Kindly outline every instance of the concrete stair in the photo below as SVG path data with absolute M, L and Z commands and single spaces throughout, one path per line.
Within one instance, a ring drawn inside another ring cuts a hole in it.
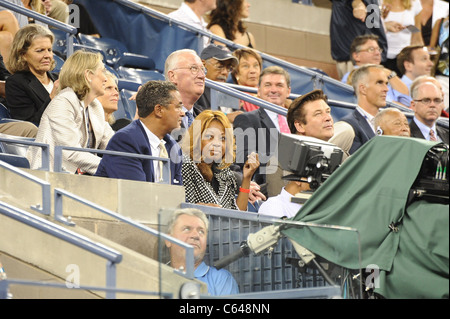
M 120 252 L 123 256 L 122 261 L 116 265 L 116 288 L 158 292 L 160 287 L 163 292 L 172 294 L 173 298 L 178 298 L 180 289 L 184 283 L 192 281 L 174 272 L 172 268 L 164 263 L 158 262 L 158 238 L 134 227 L 68 198 L 63 198 L 63 214 L 70 217 L 75 226 L 70 226 L 54 221 L 53 198 L 52 199 L 52 213 L 49 217 L 33 211 L 29 206 L 41 203 L 41 189 L 36 184 L 0 167 L 0 200 L 55 223 L 90 239 Z M 0 259 L 9 278 L 61 283 L 70 282 L 77 274 L 80 286 L 106 287 L 106 260 L 71 244 L 0 214 Z M 52 194 L 54 188 L 59 188 L 79 196 L 149 227 L 165 231 L 168 217 L 167 213 L 179 207 L 184 200 L 184 188 L 177 186 L 58 173 L 30 170 L 23 170 L 51 184 Z M 49 288 L 14 285 L 10 290 L 15 298 L 38 299 L 53 298 L 105 298 L 105 292 L 74 289 Z M 158 296 L 149 296 L 137 294 L 117 293 L 116 298 L 158 298 Z M 207 292 L 206 284 L 193 280 L 200 285 L 201 293 Z

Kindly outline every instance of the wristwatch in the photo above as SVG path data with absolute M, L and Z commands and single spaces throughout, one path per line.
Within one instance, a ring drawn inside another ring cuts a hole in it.
M 397 76 L 396 72 L 394 71 L 392 71 L 387 78 L 388 80 L 388 81 Z

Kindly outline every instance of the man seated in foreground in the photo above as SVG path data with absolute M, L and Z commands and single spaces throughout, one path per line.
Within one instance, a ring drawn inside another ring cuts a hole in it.
M 227 295 L 239 293 L 239 289 L 237 284 L 230 272 L 224 269 L 217 269 L 208 265 L 203 261 L 206 251 L 209 222 L 205 214 L 198 209 L 189 208 L 175 210 L 168 224 L 168 234 L 175 238 L 193 246 L 194 248 L 194 277 L 199 280 L 206 283 L 208 288 L 208 293 L 213 296 Z M 176 269 L 186 269 L 186 264 L 185 249 L 166 240 L 166 245 L 170 251 L 171 266 Z

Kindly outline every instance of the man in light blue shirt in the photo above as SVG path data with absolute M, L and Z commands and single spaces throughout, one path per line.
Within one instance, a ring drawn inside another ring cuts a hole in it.
M 168 224 L 168 233 L 169 235 L 194 247 L 194 277 L 207 284 L 208 290 L 208 294 L 213 296 L 230 295 L 239 293 L 239 289 L 237 284 L 230 272 L 225 269 L 217 269 L 211 266 L 206 265 L 203 260 L 206 252 L 207 238 L 209 223 L 207 217 L 202 211 L 192 208 L 179 209 L 174 212 Z M 185 249 L 173 243 L 166 241 L 166 246 L 170 249 L 171 267 L 178 269 L 186 269 Z
M 366 34 L 364 35 L 358 36 L 354 39 L 350 48 L 350 57 L 355 69 L 366 64 L 373 64 L 380 65 L 383 51 L 378 44 L 378 36 L 373 34 Z M 388 87 L 389 89 L 385 101 L 399 103 L 409 108 L 410 101 L 409 92 L 407 87 L 400 79 L 395 72 L 385 68 L 385 71 L 388 78 Z M 347 72 L 343 77 L 341 81 L 347 84 L 350 72 Z

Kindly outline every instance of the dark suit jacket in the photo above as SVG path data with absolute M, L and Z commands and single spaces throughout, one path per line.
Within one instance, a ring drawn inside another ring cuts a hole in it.
M 279 133 L 269 116 L 263 108 L 258 108 L 260 109 L 238 115 L 235 119 L 233 125 L 236 138 L 236 163 L 242 168 L 248 156 L 251 152 L 257 152 L 259 156 L 260 168 L 254 177 L 255 183 L 262 184 L 266 182 L 265 174 L 265 169 L 270 157 L 276 155 L 278 144 Z
M 352 126 L 355 133 L 355 136 L 353 142 L 348 154 L 352 154 L 373 137 L 375 136 L 375 133 L 367 122 L 367 120 L 363 117 L 359 111 L 356 110 L 351 113 L 341 119 L 341 120 L 346 122 Z
M 128 157 L 115 156 L 104 154 L 95 174 L 97 176 L 133 180 L 142 181 L 155 182 L 154 173 L 153 160 L 147 159 L 140 159 Z M 107 150 L 147 155 L 152 155 L 150 144 L 144 128 L 139 120 L 136 120 L 115 133 L 109 142 L 106 149 Z M 164 138 L 167 152 L 171 158 L 170 164 L 171 180 L 171 184 L 176 185 L 182 185 L 182 177 L 181 173 L 182 161 L 182 156 L 181 149 L 174 139 L 168 133 Z
M 7 106 L 13 119 L 28 121 L 34 123 L 35 125 L 39 125 L 42 114 L 51 100 L 48 92 L 36 77 L 32 73 L 27 71 L 28 72 L 18 72 L 10 76 L 6 81 L 6 96 Z M 48 72 L 48 76 L 55 82 L 58 78 L 58 74 Z
M 205 87 L 204 92 L 197 101 L 194 105 L 194 114 L 196 111 L 200 111 L 200 112 L 204 110 L 211 109 L 211 90 L 209 87 Z
M 420 129 L 415 122 L 413 118 L 409 124 L 411 133 L 411 137 L 413 137 L 425 139 Z M 437 134 L 445 144 L 449 145 L 449 131 L 442 127 L 440 127 L 436 125 L 436 128 Z
M 180 142 L 183 137 L 184 136 L 187 129 L 185 126 L 183 121 L 182 120 L 180 128 L 176 129 L 175 129 L 171 132 L 171 136 L 175 139 L 176 142 Z M 194 104 L 193 108 L 193 112 L 194 120 L 203 110 L 196 104 Z

